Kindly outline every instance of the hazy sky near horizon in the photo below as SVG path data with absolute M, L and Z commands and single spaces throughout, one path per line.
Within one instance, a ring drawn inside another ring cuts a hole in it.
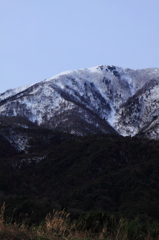
M 159 68 L 159 0 L 60 0 L 0 0 L 0 94 L 8 89 L 25 85 L 44 80 L 64 71 L 96 66 L 99 65 L 113 65 L 125 68 L 139 69 L 144 68 L 155 67 Z

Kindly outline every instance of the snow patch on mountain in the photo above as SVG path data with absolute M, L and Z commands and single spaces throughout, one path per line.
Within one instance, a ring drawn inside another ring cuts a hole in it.
M 27 134 L 21 133 L 14 130 L 14 128 L 10 128 L 6 129 L 6 133 L 5 131 L 0 133 L 5 139 L 9 141 L 12 146 L 18 151 L 20 152 L 23 151 L 26 153 L 27 153 L 28 146 L 29 148 L 28 141 L 29 139 Z

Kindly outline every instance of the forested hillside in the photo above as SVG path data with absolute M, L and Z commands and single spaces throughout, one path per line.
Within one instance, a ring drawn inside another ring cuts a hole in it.
M 23 202 L 29 206 L 31 200 L 31 210 L 37 207 L 44 198 L 43 204 L 46 203 L 48 209 L 56 205 L 59 209 L 65 207 L 70 211 L 78 213 L 92 211 L 105 211 L 111 213 L 115 213 L 125 217 L 132 218 L 140 215 L 147 219 L 158 219 L 159 217 L 159 151 L 159 141 L 145 139 L 134 137 L 133 138 L 116 135 L 111 135 L 99 134 L 82 137 L 78 137 L 73 135 L 55 132 L 47 129 L 24 129 L 24 128 L 1 126 L 1 134 L 13 131 L 28 138 L 27 146 L 27 150 L 18 152 L 3 136 L 0 136 L 0 181 L 1 203 L 5 200 L 9 208 L 23 208 Z

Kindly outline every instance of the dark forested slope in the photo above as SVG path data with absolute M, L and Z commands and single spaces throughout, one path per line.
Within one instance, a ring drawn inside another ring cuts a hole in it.
M 17 207 L 17 204 L 22 204 L 25 198 L 25 205 L 28 198 L 35 202 L 39 199 L 45 199 L 44 205 L 52 207 L 54 203 L 62 207 L 66 207 L 72 211 L 106 211 L 112 213 L 117 213 L 131 218 L 140 215 L 144 216 L 151 219 L 159 219 L 159 142 L 154 140 L 150 140 L 138 138 L 123 137 L 118 135 L 111 135 L 99 134 L 82 137 L 67 134 L 59 133 L 46 129 L 29 129 L 1 126 L 0 147 L 0 200 L 15 205 L 12 207 Z M 4 139 L 4 134 L 8 131 L 24 135 L 28 139 L 27 146 L 27 150 L 21 151 L 16 150 L 8 141 Z

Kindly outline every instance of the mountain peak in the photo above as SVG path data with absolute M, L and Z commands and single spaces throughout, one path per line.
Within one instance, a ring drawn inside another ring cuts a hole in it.
M 146 136 L 152 138 L 159 138 L 158 122 L 159 102 L 159 69 L 153 68 L 134 70 L 128 68 L 124 69 L 116 66 L 102 65 L 94 67 L 63 72 L 53 77 L 28 86 L 6 91 L 5 93 L 0 94 L 0 116 L 17 117 L 22 117 L 41 126 L 67 132 L 74 133 L 79 135 L 102 132 L 107 133 L 118 133 L 125 136 L 129 135 L 133 136 L 137 134 Z

